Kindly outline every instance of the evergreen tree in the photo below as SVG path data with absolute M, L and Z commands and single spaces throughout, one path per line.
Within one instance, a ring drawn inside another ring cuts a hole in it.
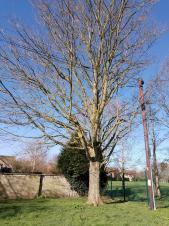
M 80 142 L 76 134 L 73 134 L 70 140 L 64 147 L 61 151 L 61 152 L 58 158 L 58 167 L 62 172 L 71 185 L 71 188 L 78 192 L 81 195 L 86 195 L 88 191 L 89 183 L 89 163 L 85 150 L 81 148 Z M 100 187 L 102 191 L 105 187 L 107 182 L 107 176 L 103 166 L 102 165 L 100 176 Z

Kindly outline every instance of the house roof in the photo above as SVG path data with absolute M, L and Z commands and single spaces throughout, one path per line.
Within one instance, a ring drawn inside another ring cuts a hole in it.
M 15 156 L 10 156 L 0 155 L 0 161 L 4 163 L 6 167 L 7 166 L 8 167 L 12 167 L 12 163 L 15 159 Z
M 120 173 L 120 170 L 118 168 L 112 167 L 113 168 L 110 167 L 105 170 L 109 173 Z M 136 173 L 136 171 L 134 170 L 125 170 L 125 174 L 132 176 L 134 176 Z

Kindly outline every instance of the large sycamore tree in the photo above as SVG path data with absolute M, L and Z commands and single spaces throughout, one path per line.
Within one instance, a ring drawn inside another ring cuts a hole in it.
M 7 32 L 1 32 L 0 45 L 0 83 L 1 87 L 0 102 L 1 107 L 0 122 L 6 124 L 8 129 L 14 125 L 18 127 L 31 127 L 40 131 L 38 138 L 42 137 L 58 145 L 63 145 L 75 131 L 80 139 L 82 149 L 85 149 L 90 163 L 89 170 L 89 183 L 88 202 L 96 206 L 101 203 L 99 184 L 99 174 L 102 163 L 110 157 L 118 140 L 126 134 L 133 116 L 132 110 L 127 103 L 128 93 L 119 91 L 127 85 L 146 64 L 145 54 L 156 38 L 156 32 L 151 23 L 147 20 L 148 10 L 154 2 L 149 0 L 50 0 L 34 0 L 33 4 L 37 18 L 31 28 L 18 22 L 13 22 L 13 31 Z M 120 92 L 121 98 L 116 97 Z M 14 129 L 13 133 L 19 132 Z M 19 134 L 26 130 L 22 129 Z M 121 96 L 126 96 L 124 100 Z M 5 126 L 0 128 L 4 130 Z

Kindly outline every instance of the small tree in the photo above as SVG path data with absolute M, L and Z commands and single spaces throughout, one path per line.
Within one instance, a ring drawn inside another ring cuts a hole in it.
M 15 173 L 30 173 L 31 171 L 31 165 L 29 161 L 21 158 L 17 159 L 13 162 L 13 169 Z
M 26 145 L 24 149 L 19 153 L 18 154 L 19 157 L 16 162 L 15 167 L 16 165 L 16 170 L 20 170 L 22 172 L 32 172 L 30 173 L 37 172 L 44 172 L 46 171 L 47 163 L 47 146 L 41 141 L 36 141 L 26 144 Z
M 72 188 L 76 191 L 81 195 L 83 195 L 87 194 L 89 186 L 89 161 L 86 155 L 86 153 L 82 148 L 81 150 L 80 142 L 77 136 L 78 135 L 73 135 L 69 142 L 68 142 L 62 150 L 59 156 L 58 155 L 58 160 L 57 165 L 64 175 L 69 182 Z M 100 187 L 102 191 L 105 187 L 107 182 L 107 176 L 103 166 L 101 167 L 100 178 Z
M 157 114 L 149 105 L 149 113 L 148 111 L 149 116 L 148 119 L 150 124 L 149 127 L 149 134 L 151 139 L 153 159 L 153 173 L 155 189 L 155 194 L 159 197 L 157 198 L 161 198 L 160 184 L 159 181 L 159 172 L 158 168 L 157 153 L 158 147 L 161 143 L 163 140 L 164 139 L 160 139 L 158 132 L 157 127 L 159 127 L 157 118 Z
M 126 199 L 126 195 L 125 180 L 125 175 L 127 168 L 127 164 L 131 158 L 129 154 L 129 149 L 131 149 L 130 145 L 126 142 L 122 141 L 120 145 L 119 146 L 119 152 L 118 150 L 117 155 L 115 159 L 114 158 L 114 162 L 116 166 L 119 170 L 122 182 L 123 195 L 124 201 L 125 203 Z

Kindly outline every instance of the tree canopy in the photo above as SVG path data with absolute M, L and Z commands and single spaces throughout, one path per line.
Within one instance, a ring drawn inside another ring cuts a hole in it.
M 147 65 L 146 53 L 159 34 L 148 19 L 148 10 L 154 1 L 146 0 L 119 0 L 115 1 L 109 0 L 77 0 L 38 0 L 33 2 L 39 20 L 30 29 L 24 24 L 14 22 L 13 32 L 8 33 L 2 31 L 0 35 L 0 84 L 1 88 L 0 99 L 1 110 L 0 115 L 0 122 L 8 126 L 1 130 L 5 131 L 14 126 L 30 127 L 37 130 L 36 137 L 45 139 L 57 145 L 64 145 L 70 138 L 72 132 L 76 132 L 80 140 L 81 148 L 85 150 L 90 163 L 89 202 L 97 206 L 100 202 L 99 185 L 99 170 L 104 159 L 108 159 L 112 153 L 117 143 L 128 131 L 134 114 L 127 101 L 128 91 L 119 99 L 118 95 L 125 86 Z M 17 133 L 15 129 L 12 133 Z

